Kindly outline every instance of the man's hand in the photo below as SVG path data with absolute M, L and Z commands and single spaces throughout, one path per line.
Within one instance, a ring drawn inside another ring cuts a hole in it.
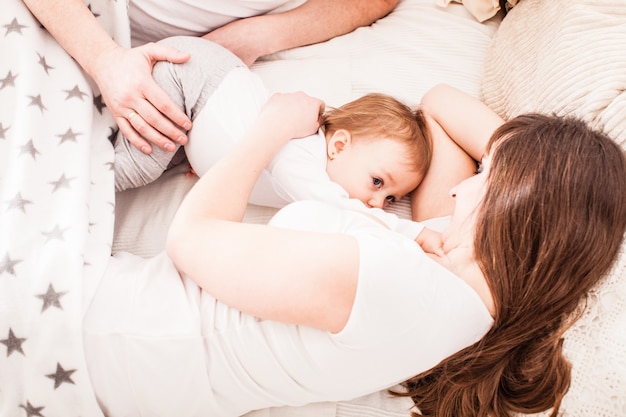
M 128 49 L 117 46 L 100 54 L 92 74 L 102 93 L 104 101 L 114 117 L 123 134 L 132 144 L 145 153 L 151 153 L 151 143 L 170 151 L 174 150 L 174 142 L 183 145 L 187 142 L 186 131 L 191 128 L 191 120 L 172 102 L 167 94 L 157 85 L 152 76 L 152 68 L 159 61 L 168 61 L 174 63 L 185 63 L 191 55 L 166 46 L 151 43 L 136 48 Z

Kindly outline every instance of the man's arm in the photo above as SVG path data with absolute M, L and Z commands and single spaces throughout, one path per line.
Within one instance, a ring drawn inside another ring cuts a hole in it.
M 150 152 L 150 145 L 146 140 L 163 148 L 173 150 L 174 146 L 169 140 L 176 140 L 181 144 L 186 143 L 186 136 L 176 126 L 181 126 L 186 130 L 191 127 L 191 122 L 184 113 L 171 101 L 169 97 L 154 81 L 151 74 L 153 65 L 158 61 L 163 60 L 179 63 L 189 60 L 189 55 L 161 45 L 146 45 L 140 48 L 126 49 L 117 44 L 100 24 L 82 0 L 23 0 L 25 5 L 58 42 L 96 82 L 107 106 L 125 136 L 138 148 Z
M 33 14 L 46 28 L 64 49 L 93 77 L 94 62 L 97 56 L 106 51 L 114 49 L 118 46 L 101 26 L 82 0 L 50 0 L 46 1 L 36 0 L 22 0 Z
M 203 37 L 220 44 L 234 52 L 250 67 L 259 57 L 283 50 L 325 41 L 337 36 L 350 32 L 359 27 L 369 25 L 388 14 L 397 5 L 399 0 L 308 0 L 300 6 L 285 12 L 240 19 L 213 31 Z

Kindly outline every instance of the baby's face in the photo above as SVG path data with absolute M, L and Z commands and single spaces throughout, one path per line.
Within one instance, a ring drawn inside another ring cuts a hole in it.
M 381 138 L 370 141 L 354 141 L 348 144 L 332 159 L 327 162 L 327 172 L 331 180 L 342 186 L 348 193 L 351 198 L 359 199 L 368 207 L 384 208 L 389 204 L 399 200 L 416 188 L 422 178 L 416 171 L 409 157 L 406 146 L 392 139 Z

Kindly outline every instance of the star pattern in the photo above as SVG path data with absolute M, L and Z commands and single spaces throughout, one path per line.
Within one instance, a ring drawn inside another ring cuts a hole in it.
M 15 87 L 15 81 L 17 77 L 17 75 L 12 75 L 14 74 L 10 71 L 9 70 L 7 74 L 4 78 L 0 79 L 0 91 L 2 90 L 6 87 Z
M 47 109 L 43 103 L 43 101 L 41 95 L 38 95 L 34 96 L 29 96 L 30 100 L 31 98 L 30 106 L 35 106 L 39 108 L 43 115 L 44 110 L 48 110 Z
M 6 139 L 6 132 L 8 131 L 9 127 L 6 127 L 6 129 L 0 121 L 0 139 Z
M 39 59 L 38 63 L 41 65 L 44 70 L 46 74 L 49 74 L 49 70 L 52 69 L 54 69 L 55 68 L 47 64 L 45 56 L 42 56 L 42 55 L 38 53 Z
M 10 356 L 14 352 L 18 352 L 24 355 L 24 352 L 22 348 L 22 343 L 28 339 L 16 337 L 12 329 L 10 327 L 7 339 L 0 340 L 0 343 L 4 344 L 7 348 L 7 352 L 6 357 Z
M 30 154 L 33 159 L 36 159 L 37 155 L 41 154 L 40 153 L 35 147 L 33 142 L 31 138 L 25 145 L 24 145 L 20 147 L 20 155 L 25 154 Z
M 11 22 L 10 24 L 5 24 L 4 27 L 6 28 L 5 37 L 9 35 L 10 33 L 14 32 L 20 34 L 22 34 L 22 29 L 27 28 L 27 26 L 23 25 L 22 25 L 18 22 L 17 18 L 14 18 Z
M 69 129 L 64 133 L 60 135 L 56 135 L 60 138 L 61 138 L 61 142 L 59 143 L 63 143 L 67 141 L 77 142 L 76 138 L 79 134 L 80 133 L 75 133 L 71 128 L 67 128 Z
M 61 384 L 66 383 L 74 384 L 74 382 L 71 378 L 71 375 L 76 371 L 75 369 L 71 370 L 66 370 L 62 367 L 60 363 L 57 362 L 56 373 L 46 375 L 46 377 L 54 380 L 54 389 L 57 389 Z
M 106 106 L 103 100 L 102 95 L 95 95 L 93 99 L 93 103 L 97 110 L 99 114 L 103 114 L 102 113 L 103 110 Z
M 46 236 L 46 243 L 52 240 L 56 240 L 63 241 L 65 240 L 63 233 L 69 228 L 61 229 L 58 225 L 54 225 L 56 226 L 51 230 L 47 232 L 42 232 L 43 235 Z
M 113 144 L 114 144 L 119 130 L 118 129 L 110 128 L 110 133 L 108 136 L 108 140 Z
M 47 291 L 43 294 L 36 295 L 36 297 L 42 299 L 43 301 L 41 312 L 43 312 L 52 306 L 62 310 L 63 308 L 61 304 L 60 299 L 67 292 L 56 292 L 52 284 L 49 284 Z
M 26 405 L 21 404 L 20 407 L 24 409 L 26 413 L 27 417 L 43 417 L 45 416 L 40 413 L 44 409 L 43 405 L 42 407 L 36 407 L 32 405 L 28 400 Z
M 11 275 L 15 276 L 16 274 L 15 268 L 17 264 L 18 264 L 23 261 L 19 259 L 12 259 L 8 253 L 5 253 L 3 260 L 0 263 L 0 276 L 5 273 Z
M 110 256 L 114 219 L 113 175 L 110 168 L 113 158 L 112 146 L 105 138 L 116 125 L 99 92 L 92 91 L 93 81 L 37 20 L 21 0 L 3 0 L 0 9 L 0 50 L 6 52 L 0 61 L 0 311 L 0 389 L 3 415 L 19 417 L 85 416 L 102 417 L 88 378 L 82 342 L 81 315 L 84 283 L 98 278 Z M 89 0 L 96 10 L 107 10 L 105 27 L 113 27 L 111 37 L 124 42 L 129 32 L 109 19 L 125 14 L 126 4 L 115 0 Z
M 22 211 L 24 213 L 26 212 L 25 207 L 29 204 L 33 204 L 32 201 L 27 200 L 23 198 L 20 192 L 18 192 L 15 197 L 11 200 L 8 201 L 8 209 L 10 210 L 14 209 L 18 209 Z
M 84 92 L 83 92 L 79 89 L 78 85 L 76 85 L 70 90 L 64 90 L 67 94 L 66 100 L 68 100 L 73 97 L 77 98 L 82 101 L 83 101 L 83 97 L 89 96 L 88 95 L 88 94 Z
M 60 176 L 58 180 L 49 183 L 54 186 L 52 191 L 53 193 L 57 191 L 62 188 L 70 188 L 70 182 L 74 179 L 72 178 L 67 178 L 64 173 Z

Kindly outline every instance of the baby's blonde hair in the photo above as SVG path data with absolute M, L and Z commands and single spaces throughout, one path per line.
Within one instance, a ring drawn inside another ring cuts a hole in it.
M 327 138 L 338 130 L 344 129 L 350 132 L 354 140 L 371 139 L 382 137 L 398 141 L 406 146 L 408 152 L 407 156 L 413 163 L 416 172 L 422 177 L 427 173 L 432 155 L 432 142 L 423 113 L 420 109 L 414 110 L 407 105 L 388 95 L 379 93 L 370 93 L 337 108 L 331 108 L 322 115 L 322 127 Z

